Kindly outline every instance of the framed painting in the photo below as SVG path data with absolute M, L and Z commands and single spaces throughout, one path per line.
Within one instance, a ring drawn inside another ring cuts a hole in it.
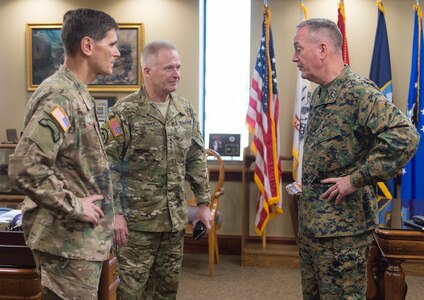
M 101 92 L 105 91 L 110 92 L 129 92 L 137 90 L 141 86 L 142 80 L 140 62 L 140 52 L 144 44 L 144 27 L 142 23 L 119 23 L 118 40 L 118 48 L 121 55 L 115 62 L 112 75 L 108 76 L 98 76 L 96 80 L 87 87 L 91 91 Z M 60 36 L 61 23 L 52 23 L 50 24 L 27 24 L 26 31 L 27 91 L 34 91 L 42 81 L 54 73 L 64 61 L 64 51 Z
M 116 101 L 116 97 L 110 96 L 94 96 L 95 101 L 96 105 L 96 112 L 100 126 L 102 126 L 106 119 L 110 108 L 114 105 Z

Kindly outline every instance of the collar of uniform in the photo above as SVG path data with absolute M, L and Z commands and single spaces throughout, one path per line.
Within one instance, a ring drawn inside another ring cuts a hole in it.
M 73 82 L 79 91 L 81 96 L 83 99 L 88 109 L 91 110 L 94 106 L 94 104 L 92 98 L 88 92 L 87 87 L 87 85 L 82 82 L 71 70 L 67 68 L 62 65 L 60 65 L 59 70 L 59 72 L 62 72 L 69 80 Z
M 180 113 L 185 115 L 185 110 L 183 106 L 181 101 L 179 101 L 179 97 L 176 93 L 173 93 L 169 94 L 169 101 L 168 116 L 166 116 L 170 119 L 172 118 L 176 115 Z M 145 106 L 149 104 L 149 102 L 153 102 L 148 95 L 146 90 L 144 86 L 137 92 L 141 102 L 140 105 Z M 148 109 L 144 109 L 142 114 L 147 114 Z
M 171 119 L 177 115 L 180 114 L 184 115 L 186 114 L 186 110 L 184 108 L 182 101 L 180 101 L 178 95 L 174 93 L 171 93 L 170 96 L 170 105 L 168 109 L 168 118 Z
M 317 98 L 316 96 L 313 102 L 312 100 L 311 106 L 314 107 L 321 105 L 329 104 L 335 102 L 342 88 L 343 84 L 351 71 L 349 66 L 345 65 L 343 69 L 341 74 L 328 84 L 324 86 L 325 85 L 320 85 L 318 88 Z
M 64 73 L 66 77 L 67 77 L 76 85 L 78 89 L 86 89 L 87 87 L 87 85 L 82 82 L 70 69 L 60 64 L 59 71 L 60 72 Z
M 166 119 L 155 105 L 154 102 L 149 96 L 144 86 L 137 92 L 138 101 L 139 99 L 140 103 L 140 104 L 138 108 L 138 113 L 142 116 L 146 116 L 148 115 L 159 121 L 164 124 L 166 120 Z M 171 106 L 171 102 L 170 100 L 170 104 Z
M 145 116 L 148 114 L 158 118 L 161 119 L 160 116 L 159 111 L 156 115 L 155 110 L 157 109 L 153 109 L 152 105 L 150 104 L 154 101 L 152 101 L 147 93 L 147 92 L 144 87 L 141 87 L 137 93 L 137 96 L 140 102 L 139 110 L 139 114 L 143 116 Z

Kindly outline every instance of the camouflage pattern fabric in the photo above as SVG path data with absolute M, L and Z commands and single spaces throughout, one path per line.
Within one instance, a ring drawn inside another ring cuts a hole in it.
M 184 230 L 187 220 L 186 195 L 184 189 L 184 183 L 187 178 L 199 204 L 210 204 L 210 192 L 206 161 L 206 155 L 197 117 L 190 103 L 185 99 L 173 93 L 169 97 L 169 105 L 166 117 L 164 117 L 154 102 L 148 98 L 146 91 L 142 89 L 118 101 L 111 111 L 102 129 L 105 147 L 110 160 L 114 190 L 115 212 L 124 215 L 129 229 L 129 242 L 116 253 L 120 268 L 121 285 L 119 289 L 120 299 L 175 299 L 182 259 Z
M 117 292 L 118 299 L 127 300 L 150 299 L 176 299 L 177 292 L 183 254 L 184 234 L 184 230 L 173 233 L 159 233 L 139 232 L 133 231 L 129 236 L 128 243 L 124 246 L 116 249 L 116 255 L 120 269 L 120 283 Z
M 184 189 L 184 182 L 187 177 L 198 203 L 210 204 L 210 193 L 203 139 L 200 133 L 198 119 L 190 103 L 185 99 L 174 94 L 170 94 L 170 101 L 166 119 L 161 113 L 153 102 L 149 99 L 144 89 L 140 90 L 118 101 L 111 110 L 102 130 L 106 151 L 109 157 L 114 188 L 114 196 L 115 212 L 124 214 L 129 230 L 152 232 L 178 232 L 185 228 L 187 221 L 186 195 Z
M 96 262 L 81 260 L 75 260 L 49 254 L 43 252 L 35 251 L 33 252 L 38 271 L 41 275 L 41 279 L 43 283 L 42 296 L 42 300 L 53 299 L 91 300 L 97 299 L 97 291 L 102 268 L 102 262 Z
M 359 235 L 333 238 L 312 238 L 305 236 L 300 237 L 299 243 L 300 245 L 299 250 L 301 258 L 301 269 L 303 300 L 318 300 L 322 299 L 329 300 L 349 299 L 351 300 L 356 299 L 360 300 L 365 299 L 367 277 L 366 270 L 367 259 L 372 239 L 372 230 Z
M 29 100 L 25 114 L 25 127 L 23 135 L 9 161 L 9 176 L 14 182 L 27 196 L 23 203 L 23 226 L 26 243 L 33 250 L 37 250 L 59 256 L 81 260 L 102 261 L 108 258 L 113 239 L 113 221 L 114 215 L 112 199 L 112 183 L 106 155 L 101 139 L 100 130 L 95 112 L 94 102 L 83 83 L 69 70 L 61 66 L 57 72 L 42 83 Z M 82 206 L 77 199 L 97 194 L 104 195 L 104 200 L 97 203 L 105 214 L 96 227 L 92 228 L 88 222 L 82 222 Z
M 374 229 L 378 222 L 377 202 L 374 187 L 378 181 L 385 181 L 399 173 L 403 167 L 416 152 L 419 136 L 415 128 L 401 111 L 384 97 L 374 83 L 352 72 L 346 65 L 342 74 L 327 86 L 319 86 L 313 93 L 304 146 L 302 176 L 302 194 L 299 201 L 299 235 L 314 237 L 348 236 L 360 234 Z M 320 184 L 321 180 L 332 177 L 351 176 L 351 183 L 359 189 L 344 198 L 337 207 L 334 201 L 329 202 L 320 195 L 331 186 Z

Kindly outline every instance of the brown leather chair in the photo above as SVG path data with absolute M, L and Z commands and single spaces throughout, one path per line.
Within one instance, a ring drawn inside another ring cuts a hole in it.
M 220 196 L 222 196 L 224 192 L 224 186 L 223 188 L 225 174 L 224 165 L 223 161 L 220 155 L 215 151 L 211 149 L 206 149 L 207 155 L 216 158 L 218 169 L 218 179 L 215 188 L 213 192 L 211 190 L 211 202 L 210 207 L 212 220 L 211 225 L 211 229 L 208 238 L 209 271 L 209 275 L 212 275 L 214 271 L 214 263 L 219 264 L 219 253 L 217 235 L 217 231 L 221 226 L 221 217 L 218 211 L 219 201 Z M 186 226 L 186 234 L 192 234 L 193 232 L 192 220 L 196 213 L 197 208 L 196 203 L 194 196 L 192 196 L 187 202 L 189 214 L 188 223 Z M 207 171 L 210 173 L 209 166 Z

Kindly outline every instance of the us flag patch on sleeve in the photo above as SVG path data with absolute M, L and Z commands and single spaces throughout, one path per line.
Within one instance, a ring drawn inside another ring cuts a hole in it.
M 120 123 L 117 118 L 113 118 L 108 121 L 108 126 L 109 126 L 114 137 L 117 137 L 123 134 L 123 131 L 120 125 Z
M 63 109 L 59 106 L 57 106 L 54 110 L 50 112 L 50 113 L 58 123 L 65 133 L 68 131 L 71 126 L 71 124 L 66 114 Z

